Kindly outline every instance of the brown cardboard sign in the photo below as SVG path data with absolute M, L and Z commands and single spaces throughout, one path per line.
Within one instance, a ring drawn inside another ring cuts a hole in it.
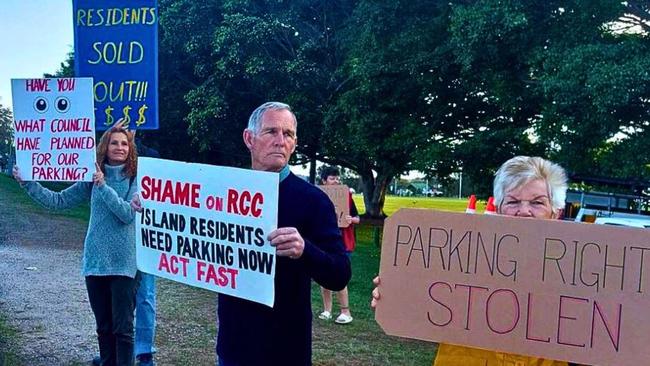
M 349 214 L 349 190 L 348 186 L 344 185 L 320 185 L 319 187 L 326 193 L 334 205 L 338 223 L 338 227 L 343 228 L 348 227 L 349 223 L 347 222 L 346 218 Z
M 550 220 L 543 220 L 492 215 L 473 215 L 415 209 L 402 209 L 387 219 L 384 227 L 380 273 L 380 300 L 376 310 L 376 319 L 386 334 L 594 365 L 639 365 L 648 363 L 650 338 L 650 267 L 650 230 Z

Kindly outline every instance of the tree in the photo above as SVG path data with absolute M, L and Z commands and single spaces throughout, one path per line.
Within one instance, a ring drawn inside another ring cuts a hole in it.
M 543 155 L 558 161 L 571 171 L 614 174 L 648 174 L 644 164 L 650 157 L 641 147 L 650 140 L 647 134 L 650 94 L 648 27 L 648 5 L 642 1 L 579 0 L 538 2 L 532 0 L 424 1 L 388 0 L 336 0 L 328 1 L 234 0 L 218 1 L 160 0 L 160 131 L 151 135 L 162 154 L 183 160 L 245 167 L 250 160 L 240 137 L 252 110 L 266 100 L 281 100 L 293 105 L 299 121 L 297 155 L 300 161 L 317 159 L 353 170 L 360 176 L 368 215 L 381 218 L 387 186 L 396 175 L 415 168 L 442 179 L 460 170 L 476 184 L 477 193 L 488 195 L 494 171 L 503 161 L 516 154 Z M 617 154 L 626 154 L 627 158 L 617 165 Z
M 161 156 L 184 161 L 224 164 L 230 152 L 221 148 L 227 144 L 218 140 L 202 139 L 206 134 L 204 130 L 211 126 L 200 127 L 192 126 L 190 116 L 192 110 L 188 101 L 188 94 L 199 87 L 205 78 L 198 65 L 205 60 L 210 59 L 212 50 L 211 39 L 216 28 L 222 19 L 221 2 L 215 1 L 159 0 L 159 116 L 160 130 L 144 132 L 145 142 L 153 146 L 160 152 Z
M 201 151 L 208 152 L 212 163 L 241 166 L 249 162 L 241 141 L 241 132 L 251 111 L 265 100 L 283 100 L 293 106 L 299 120 L 297 153 L 311 160 L 316 159 L 350 168 L 362 176 L 366 203 L 371 215 L 380 216 L 386 188 L 393 176 L 408 169 L 416 150 L 430 139 L 429 131 L 422 133 L 423 117 L 432 110 L 432 105 L 422 111 L 432 80 L 437 80 L 430 71 L 428 47 L 441 39 L 438 35 L 446 15 L 441 10 L 436 26 L 430 26 L 428 12 L 436 2 L 388 4 L 374 6 L 372 2 L 303 0 L 288 3 L 279 1 L 259 1 L 193 2 L 176 0 L 165 2 L 161 17 L 164 48 L 174 51 L 173 69 L 180 70 L 186 85 L 183 94 L 189 108 L 185 120 L 190 134 Z M 373 46 L 374 36 L 393 47 L 384 54 Z M 372 90 L 387 90 L 385 104 Z M 435 82 L 437 89 L 444 90 L 451 81 Z M 386 72 L 374 64 L 378 62 L 389 62 Z M 402 8 L 408 9 L 408 22 L 400 21 L 404 15 Z M 372 11 L 373 20 L 364 19 L 366 11 Z M 385 28 L 399 33 L 381 35 Z M 373 28 L 373 21 L 389 22 Z M 427 75 L 422 82 L 417 76 L 423 72 Z M 375 111 L 370 116 L 363 105 Z M 395 85 L 402 85 L 399 90 L 391 91 Z M 382 15 L 382 10 L 390 10 L 387 16 Z M 380 175 L 375 181 L 373 171 Z M 391 117 L 385 112 L 396 112 Z M 452 123 L 446 129 L 453 130 Z
M 468 131 L 479 127 L 480 113 L 493 107 L 478 94 L 470 94 L 463 88 L 459 67 L 448 44 L 450 6 L 436 1 L 407 2 L 341 1 L 300 1 L 288 3 L 275 1 L 232 1 L 209 12 L 222 21 L 213 31 L 213 23 L 204 24 L 201 11 L 194 22 L 202 25 L 202 29 L 187 29 L 186 14 L 194 14 L 193 5 L 182 1 L 170 2 L 169 10 L 182 9 L 169 18 L 176 22 L 171 26 L 161 19 L 161 23 L 176 43 L 170 48 L 177 52 L 176 60 L 189 59 L 192 71 L 186 79 L 196 80 L 184 97 L 190 108 L 186 118 L 190 133 L 203 151 L 210 151 L 211 162 L 234 165 L 246 165 L 249 156 L 241 152 L 240 134 L 252 109 L 266 100 L 280 99 L 293 105 L 299 120 L 298 154 L 352 169 L 361 176 L 367 212 L 370 216 L 381 217 L 386 189 L 394 176 L 414 168 L 425 168 L 433 174 L 444 174 L 451 170 L 442 158 L 458 141 L 473 137 Z M 189 34 L 199 38 L 199 42 L 187 40 Z M 182 52 L 191 45 L 192 55 Z
M 0 103 L 0 171 L 4 171 L 9 163 L 14 152 L 13 137 L 14 139 L 13 130 L 13 121 L 12 114 L 9 108 L 3 107 Z
M 641 2 L 583 1 L 509 1 L 484 0 L 475 2 L 455 4 L 451 22 L 452 43 L 458 63 L 462 65 L 463 74 L 468 80 L 466 87 L 483 93 L 501 109 L 484 126 L 490 133 L 486 136 L 477 135 L 483 141 L 504 132 L 502 137 L 513 136 L 518 148 L 501 157 L 501 162 L 516 153 L 528 153 L 545 155 L 559 162 L 573 172 L 592 174 L 605 171 L 601 165 L 607 153 L 624 151 L 618 145 L 612 146 L 609 141 L 617 134 L 638 135 L 646 133 L 649 109 L 647 104 L 650 92 L 648 40 L 646 34 L 614 32 L 611 25 L 622 20 L 629 23 L 630 15 L 645 16 L 645 20 L 636 21 L 648 25 L 647 5 Z M 462 150 L 473 155 L 482 144 L 473 141 L 465 143 Z M 502 126 L 513 131 L 501 130 L 493 123 L 499 119 L 509 121 Z M 621 164 L 635 164 L 632 159 L 622 159 Z
M 248 117 L 253 109 L 268 100 L 280 100 L 292 105 L 299 121 L 297 152 L 312 159 L 317 158 L 321 150 L 320 140 L 323 115 L 332 98 L 345 82 L 345 77 L 337 72 L 342 62 L 340 31 L 352 8 L 353 1 L 297 1 L 293 2 L 269 1 L 234 1 L 224 1 L 222 11 L 223 20 L 213 32 L 209 42 L 210 52 L 198 59 L 194 67 L 195 73 L 202 78 L 201 82 L 186 95 L 191 109 L 188 118 L 191 133 L 203 147 L 222 146 L 224 163 L 234 165 L 247 165 L 249 160 L 241 142 L 241 131 L 245 128 Z
M 328 114 L 325 138 L 327 157 L 333 162 L 353 169 L 361 176 L 367 213 L 374 217 L 383 217 L 383 205 L 387 188 L 393 178 L 406 171 L 414 169 L 425 171 L 430 175 L 446 176 L 458 165 L 451 157 L 455 145 L 472 137 L 482 118 L 481 113 L 491 108 L 479 94 L 469 93 L 464 87 L 459 65 L 455 62 L 453 51 L 449 44 L 449 21 L 452 9 L 449 4 L 436 1 L 362 1 L 355 10 L 355 21 L 350 27 L 351 32 L 346 67 L 353 80 Z
M 70 51 L 67 55 L 66 59 L 60 63 L 59 69 L 53 74 L 48 73 L 44 74 L 44 78 L 60 78 L 73 77 L 75 76 L 74 67 L 74 51 Z

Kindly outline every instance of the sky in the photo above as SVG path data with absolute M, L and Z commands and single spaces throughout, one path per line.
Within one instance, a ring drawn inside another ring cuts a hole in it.
M 11 86 L 10 79 L 15 78 L 40 78 L 45 73 L 54 73 L 59 67 L 73 47 L 72 0 L 0 0 L 0 105 L 12 109 Z

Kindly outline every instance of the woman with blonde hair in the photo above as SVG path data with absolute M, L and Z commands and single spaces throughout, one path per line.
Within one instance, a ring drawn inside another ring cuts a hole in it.
M 567 179 L 564 169 L 558 165 L 540 157 L 516 156 L 503 163 L 495 175 L 493 186 L 493 194 L 498 213 L 503 215 L 541 219 L 556 219 L 561 215 L 565 202 L 567 186 Z M 434 366 L 466 365 L 470 366 L 477 365 L 486 366 L 499 365 L 544 366 L 563 366 L 568 364 L 563 361 L 557 361 L 528 356 L 440 343 Z
M 78 182 L 59 192 L 52 191 L 35 182 L 25 182 L 21 180 L 19 167 L 15 166 L 12 174 L 31 198 L 47 208 L 56 210 L 69 208 L 90 200 L 90 217 L 84 244 L 82 271 L 85 278 L 89 301 L 96 320 L 98 340 L 102 365 L 132 365 L 134 348 L 133 333 L 135 298 L 138 280 L 135 250 L 134 210 L 130 206 L 130 199 L 137 190 L 136 176 L 137 172 L 137 155 L 133 134 L 117 125 L 104 133 L 97 147 L 97 163 L 92 182 Z
M 564 169 L 558 165 L 540 157 L 516 156 L 503 163 L 494 176 L 493 193 L 498 214 L 510 216 L 540 219 L 556 219 L 560 217 L 563 210 L 567 187 L 567 178 Z M 529 366 L 566 366 L 568 362 L 550 360 L 529 356 L 519 355 L 502 352 L 448 344 L 440 344 L 433 366 L 499 366 L 506 365 Z M 372 293 L 371 307 L 375 307 L 380 298 L 379 286 L 380 280 L 377 276 L 373 281 L 376 286 Z

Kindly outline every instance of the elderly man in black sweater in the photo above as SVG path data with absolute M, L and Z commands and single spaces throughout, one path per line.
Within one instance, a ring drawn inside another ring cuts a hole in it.
M 279 102 L 267 102 L 253 112 L 243 133 L 244 142 L 250 151 L 252 169 L 280 173 L 278 216 L 278 228 L 269 234 L 269 241 L 276 247 L 277 261 L 275 280 L 275 305 L 270 307 L 219 293 L 218 310 L 219 332 L 217 346 L 218 362 L 219 366 L 296 365 L 311 365 L 311 279 L 326 288 L 337 292 L 346 286 L 351 276 L 350 264 L 345 252 L 333 205 L 329 199 L 321 190 L 297 177 L 289 171 L 288 162 L 296 146 L 297 121 L 289 106 Z

